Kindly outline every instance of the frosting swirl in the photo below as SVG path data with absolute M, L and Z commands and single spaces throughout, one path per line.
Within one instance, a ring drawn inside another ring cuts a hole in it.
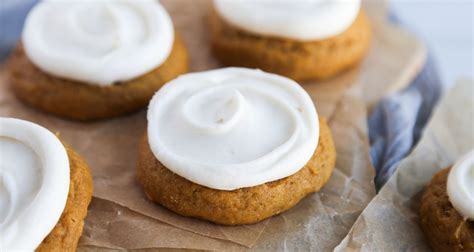
M 41 126 L 26 121 L 10 118 L 0 118 L 0 226 L 1 248 L 7 251 L 14 250 L 35 250 L 43 240 L 51 231 L 58 221 L 65 207 L 69 189 L 69 160 L 65 149 L 56 136 Z
M 288 0 L 231 1 L 225 0 L 214 0 L 214 5 L 217 12 L 221 17 L 231 24 L 247 31 L 259 34 L 301 40 L 321 40 L 341 33 L 349 27 L 354 21 L 358 14 L 361 5 L 360 0 L 300 0 L 296 1 Z
M 447 187 L 447 191 L 449 199 L 452 204 L 457 211 L 465 218 L 470 220 L 474 220 L 474 150 L 473 150 L 458 160 L 455 164 L 451 169 L 448 178 Z
M 161 65 L 168 57 L 172 49 L 174 37 L 174 32 L 172 22 L 168 14 L 158 1 L 150 0 L 137 0 L 133 1 L 119 0 L 87 0 L 81 1 L 47 0 L 41 2 L 32 9 L 26 20 L 22 40 L 25 51 L 30 60 L 43 71 L 56 76 L 103 86 L 110 85 L 115 82 L 129 80 L 144 74 Z
M 319 138 L 319 128 L 317 112 L 309 95 L 295 82 L 287 78 L 257 70 L 241 68 L 226 68 L 222 69 L 184 75 L 166 84 L 156 93 L 150 103 L 148 113 L 148 139 L 152 152 L 159 161 L 173 172 L 195 183 L 215 189 L 226 190 L 254 186 L 286 177 L 293 174 L 302 168 L 314 154 Z

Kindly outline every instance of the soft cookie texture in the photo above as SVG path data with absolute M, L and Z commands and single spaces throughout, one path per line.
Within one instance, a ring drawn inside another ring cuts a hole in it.
M 447 181 L 450 169 L 449 167 L 435 174 L 430 183 L 427 187 L 422 197 L 420 210 L 421 226 L 430 244 L 434 251 L 474 251 L 474 222 L 466 220 L 460 215 L 450 202 L 447 192 Z
M 344 32 L 328 39 L 313 41 L 301 41 L 283 38 L 272 37 L 250 33 L 229 24 L 220 17 L 215 10 L 211 10 L 210 21 L 213 51 L 218 59 L 226 65 L 256 68 L 288 77 L 298 81 L 314 79 L 325 79 L 333 76 L 359 63 L 369 48 L 371 36 L 369 21 L 364 11 L 360 12 L 353 24 Z
M 67 200 L 65 208 L 57 224 L 36 250 L 37 252 L 48 251 L 75 251 L 80 237 L 82 233 L 85 218 L 87 214 L 88 206 L 92 198 L 92 178 L 87 164 L 81 157 L 70 148 L 66 146 L 70 164 L 70 186 Z
M 292 207 L 308 194 L 319 190 L 328 180 L 335 166 L 336 152 L 331 132 L 324 119 L 320 119 L 320 137 L 317 149 L 311 159 L 300 171 L 286 178 L 256 186 L 227 191 L 213 189 L 196 184 L 181 177 L 170 171 L 157 160 L 150 149 L 146 135 L 141 143 L 138 161 L 138 180 L 142 185 L 148 198 L 181 215 L 198 218 L 225 225 L 238 225 L 255 223 L 284 211 Z
M 64 117 L 77 120 L 89 120 L 113 117 L 134 111 L 147 105 L 152 96 L 163 84 L 188 71 L 188 53 L 181 38 L 176 34 L 172 51 L 164 63 L 150 72 L 135 79 L 103 87 L 55 77 L 40 70 L 30 61 L 20 45 L 16 48 L 10 62 L 10 76 L 13 91 L 20 100 L 40 110 Z

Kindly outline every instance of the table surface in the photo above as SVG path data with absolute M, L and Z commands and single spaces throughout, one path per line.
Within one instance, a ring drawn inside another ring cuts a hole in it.
M 474 69 L 474 27 L 474 1 L 470 0 L 416 0 L 412 1 L 402 0 L 391 0 L 390 5 L 391 9 L 397 15 L 404 25 L 417 34 L 421 39 L 425 41 L 434 54 L 440 72 L 440 76 L 443 82 L 447 86 L 452 85 L 455 81 L 461 77 L 473 79 Z

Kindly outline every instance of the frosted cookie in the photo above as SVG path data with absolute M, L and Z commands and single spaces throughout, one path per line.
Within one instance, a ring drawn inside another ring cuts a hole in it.
M 92 179 L 87 165 L 80 156 L 70 148 L 64 146 L 57 137 L 46 129 L 33 123 L 17 119 L 0 117 L 0 226 L 1 248 L 7 251 L 75 251 L 79 239 L 81 235 L 88 206 L 92 197 Z
M 46 0 L 37 4 L 27 16 L 21 42 L 12 56 L 10 63 L 12 89 L 20 100 L 38 109 L 64 117 L 79 120 L 90 120 L 118 116 L 146 106 L 152 96 L 163 84 L 188 70 L 188 54 L 183 42 L 173 28 L 172 20 L 162 5 L 157 1 L 152 0 L 130 1 L 68 1 Z
M 471 151 L 457 162 L 451 167 L 442 170 L 435 175 L 426 189 L 423 195 L 420 208 L 421 226 L 430 244 L 434 251 L 474 251 L 474 151 Z
M 210 16 L 210 22 L 212 38 L 212 48 L 217 58 L 226 65 L 241 66 L 260 69 L 286 76 L 298 81 L 314 79 L 323 79 L 331 77 L 359 63 L 362 59 L 369 47 L 371 36 L 369 21 L 364 11 L 360 9 L 360 0 L 343 1 L 339 0 L 268 1 L 237 1 L 215 0 Z
M 138 178 L 148 198 L 181 215 L 204 219 L 215 223 L 229 225 L 251 224 L 287 210 L 296 204 L 309 193 L 318 191 L 328 180 L 334 168 L 336 155 L 331 132 L 324 119 L 319 120 L 315 107 L 309 95 L 296 82 L 284 77 L 246 68 L 226 68 L 210 71 L 183 75 L 168 83 L 154 95 L 148 110 L 148 128 L 140 146 L 138 162 Z

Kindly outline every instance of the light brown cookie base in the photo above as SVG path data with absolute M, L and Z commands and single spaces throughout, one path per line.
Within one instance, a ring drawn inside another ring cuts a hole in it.
M 447 181 L 450 169 L 449 167 L 435 174 L 425 191 L 422 197 L 420 210 L 421 226 L 430 244 L 434 251 L 474 251 L 474 222 L 464 220 L 462 216 L 455 209 L 450 202 L 447 193 Z
M 240 29 L 227 23 L 212 9 L 210 16 L 210 22 L 213 50 L 217 58 L 225 65 L 255 68 L 285 76 L 298 81 L 314 79 L 325 79 L 333 76 L 359 63 L 369 48 L 371 37 L 370 23 L 363 9 L 351 26 L 343 33 L 327 39 L 315 41 L 300 41 L 253 34 Z
M 336 152 L 331 132 L 324 119 L 320 119 L 320 136 L 318 148 L 312 158 L 300 171 L 286 178 L 256 186 L 229 191 L 218 190 L 198 185 L 179 176 L 169 170 L 156 159 L 150 149 L 146 135 L 140 145 L 138 164 L 138 180 L 142 185 L 146 194 L 149 199 L 162 205 L 180 215 L 198 218 L 225 225 L 238 225 L 255 223 L 284 211 L 292 207 L 308 194 L 319 190 L 328 180 L 335 166 Z
M 48 251 L 76 251 L 77 245 L 82 232 L 85 218 L 86 218 L 88 206 L 92 198 L 92 188 L 93 190 L 92 178 L 87 164 L 81 157 L 70 148 L 66 146 L 70 164 L 70 186 L 67 200 L 65 208 L 57 224 L 36 250 L 37 252 Z
M 105 87 L 91 85 L 84 83 L 55 77 L 40 70 L 28 59 L 20 44 L 16 49 L 11 58 L 9 64 L 12 88 L 17 97 L 25 103 L 37 109 L 70 119 L 81 120 L 90 120 L 113 117 L 131 112 L 146 106 L 155 92 L 165 83 L 188 71 L 188 54 L 183 42 L 179 35 L 175 33 L 175 39 L 172 51 L 166 61 L 160 66 L 148 73 L 135 79 Z

